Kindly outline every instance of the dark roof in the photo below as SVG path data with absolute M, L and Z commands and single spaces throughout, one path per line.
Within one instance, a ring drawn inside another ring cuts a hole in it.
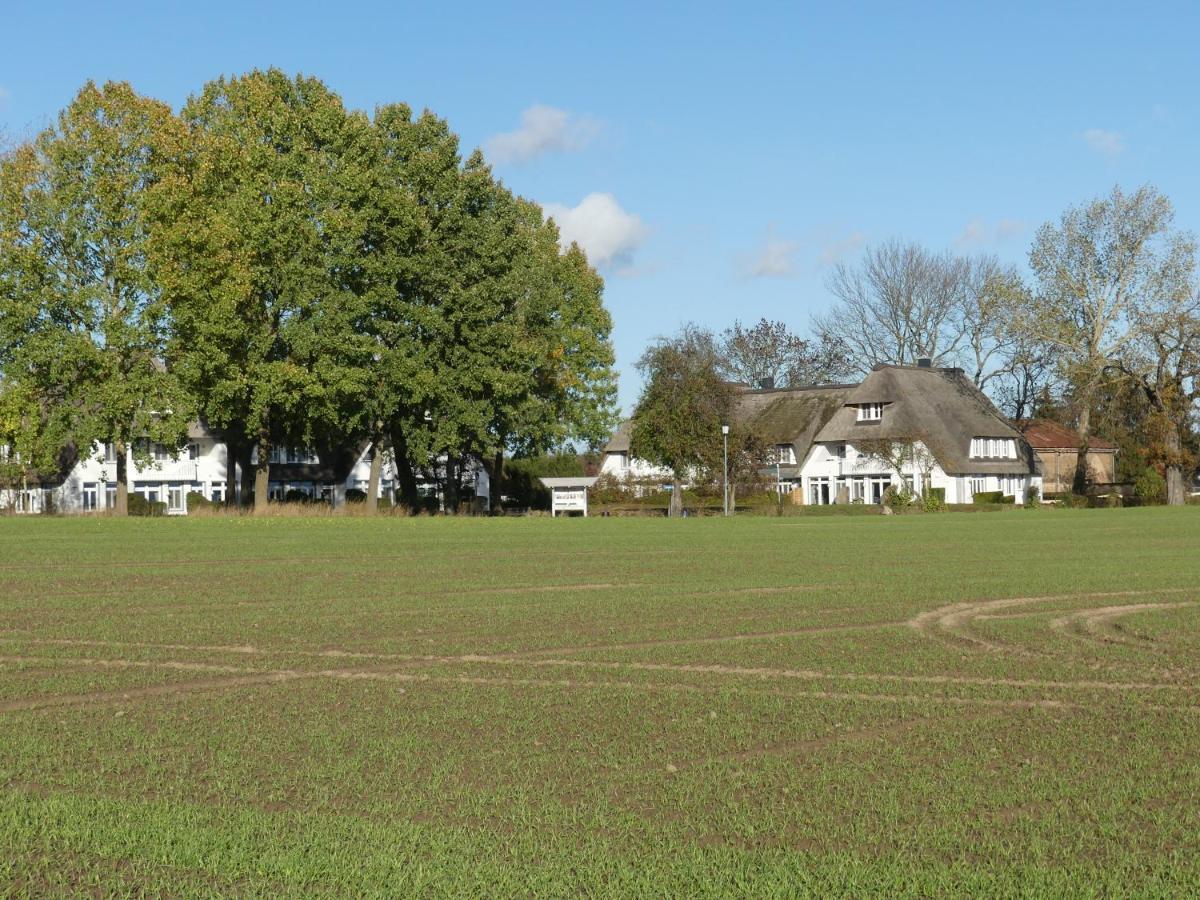
M 1027 474 L 1037 471 L 1033 453 L 1018 431 L 959 369 L 903 366 L 879 366 L 849 394 L 846 403 L 817 434 L 816 442 L 850 442 L 866 440 L 921 440 L 931 451 L 947 474 Z M 1010 438 L 1017 442 L 1018 458 L 1014 460 L 977 460 L 969 457 L 971 440 L 976 437 Z M 883 415 L 880 421 L 858 422 L 856 406 L 864 403 L 885 403 Z
M 751 423 L 768 444 L 793 444 L 798 461 L 806 455 L 818 430 L 842 405 L 853 385 L 831 385 L 778 389 L 753 389 L 743 385 L 733 385 L 738 392 L 733 418 L 737 423 Z M 621 422 L 603 449 L 603 453 L 629 453 L 632 421 L 626 420 Z
M 767 444 L 793 444 L 798 463 L 806 457 L 818 432 L 845 403 L 848 394 L 855 388 L 851 385 L 828 385 L 786 389 L 746 390 L 739 396 L 735 416 L 737 421 L 751 424 Z
M 1074 451 L 1080 446 L 1081 437 L 1077 431 L 1059 423 L 1046 420 L 1032 420 L 1021 423 L 1021 430 L 1028 443 L 1035 449 L 1068 449 Z M 1094 436 L 1089 436 L 1089 450 L 1101 452 L 1116 452 L 1116 445 Z

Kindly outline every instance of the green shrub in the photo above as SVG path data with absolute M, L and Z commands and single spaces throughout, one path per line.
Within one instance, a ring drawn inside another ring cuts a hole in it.
M 972 502 L 976 504 L 998 504 L 1004 502 L 1004 495 L 1002 491 L 990 491 L 988 492 L 979 492 L 974 494 Z
M 312 498 L 310 494 L 306 491 L 301 489 L 290 489 L 285 493 L 284 502 L 291 503 L 306 503 L 311 502 Z
M 945 498 L 946 488 L 936 488 L 930 487 L 925 490 L 924 495 L 922 499 L 923 507 L 926 512 L 941 512 L 945 511 L 947 507 Z
M 898 487 L 892 486 L 886 489 L 883 499 L 883 503 L 889 507 L 895 513 L 899 513 L 907 511 L 913 504 L 914 499 L 913 495 L 909 490 L 905 484 Z
M 1157 470 L 1151 467 L 1142 472 L 1135 481 L 1135 494 L 1141 500 L 1143 504 L 1148 505 L 1165 503 L 1167 493 L 1165 480 Z
M 1024 508 L 1039 508 L 1041 501 L 1040 489 L 1035 485 L 1030 485 L 1026 490 Z
M 127 508 L 129 516 L 140 516 L 149 517 L 166 516 L 166 503 L 161 501 L 148 501 L 142 494 L 130 493 L 127 499 Z
M 355 488 L 346 489 L 345 496 L 346 502 L 365 502 L 367 495 L 365 491 Z
M 189 513 L 201 509 L 207 509 L 215 505 L 210 501 L 201 493 L 194 491 L 190 491 L 186 496 L 186 508 Z

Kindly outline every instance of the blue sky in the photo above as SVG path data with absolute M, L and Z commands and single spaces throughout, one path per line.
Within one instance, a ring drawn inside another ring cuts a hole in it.
M 0 62 L 0 128 L 19 136 L 45 125 L 87 78 L 126 80 L 177 107 L 211 77 L 272 65 L 321 77 L 356 109 L 399 100 L 446 117 L 467 148 L 482 145 L 509 187 L 549 207 L 587 245 L 605 277 L 626 406 L 635 401 L 639 384 L 631 365 L 649 339 L 691 320 L 720 329 L 735 319 L 779 318 L 799 330 L 830 303 L 825 283 L 833 261 L 854 259 L 865 245 L 893 237 L 1022 263 L 1033 231 L 1067 207 L 1121 186 L 1151 182 L 1175 201 L 1179 226 L 1200 232 L 1200 4 L 979 3 L 677 4 L 389 4 L 347 3 L 61 4 L 10 2 L 0 19 L 7 34 Z

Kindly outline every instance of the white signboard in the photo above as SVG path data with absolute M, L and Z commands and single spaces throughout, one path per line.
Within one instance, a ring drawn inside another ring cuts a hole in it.
M 582 511 L 586 513 L 587 503 L 586 489 L 580 488 L 557 488 L 553 490 L 552 507 L 553 512 L 564 511 Z
M 568 513 L 577 511 L 587 516 L 587 489 L 596 481 L 595 477 L 578 476 L 580 477 L 545 477 L 540 479 L 545 487 L 551 491 L 551 506 L 552 516 L 556 516 L 560 512 Z

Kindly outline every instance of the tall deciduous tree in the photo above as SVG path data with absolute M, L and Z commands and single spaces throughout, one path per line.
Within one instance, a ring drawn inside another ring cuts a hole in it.
M 1063 377 L 1070 385 L 1079 410 L 1077 427 L 1080 437 L 1073 491 L 1084 493 L 1088 477 L 1087 460 L 1093 407 L 1098 389 L 1149 324 L 1138 316 L 1139 309 L 1164 309 L 1187 289 L 1191 242 L 1172 232 L 1173 210 L 1168 199 L 1147 185 L 1128 195 L 1117 186 L 1108 196 L 1066 211 L 1057 224 L 1047 223 L 1038 232 L 1029 256 L 1037 287 L 1014 320 L 1021 333 L 1055 350 Z
M 805 385 L 836 383 L 849 377 L 854 371 L 847 348 L 840 338 L 825 335 L 813 340 L 803 338 L 790 331 L 784 322 L 763 319 L 748 328 L 738 320 L 721 334 L 719 342 L 719 363 L 722 374 L 729 379 L 757 387 L 765 383 L 778 387 L 795 387 Z
M 167 310 L 147 254 L 148 234 L 145 196 L 154 179 L 158 135 L 171 130 L 174 117 L 165 104 L 137 95 L 127 83 L 108 83 L 101 87 L 89 82 L 59 117 L 56 124 L 0 162 L 0 353 L 0 366 L 34 394 L 54 421 L 53 429 L 87 455 L 95 441 L 110 443 L 115 450 L 117 487 L 114 513 L 127 512 L 127 450 L 142 460 L 142 438 L 178 447 L 186 435 L 189 399 L 162 365 L 168 332 Z
M 271 449 L 279 443 L 311 444 L 356 413 L 347 401 L 361 393 L 355 357 L 363 348 L 352 339 L 354 318 L 343 306 L 355 291 L 369 180 L 371 142 L 366 117 L 347 113 L 338 97 L 317 79 L 287 76 L 275 69 L 212 82 L 186 104 L 181 117 L 189 130 L 175 157 L 177 164 L 157 196 L 158 249 L 176 326 L 171 351 L 174 366 L 200 399 L 205 417 L 226 439 L 231 458 L 248 462 L 250 446 L 256 453 L 254 489 L 256 511 L 267 508 Z
M 1184 505 L 1188 493 L 1184 475 L 1195 471 L 1196 458 L 1188 444 L 1200 397 L 1200 290 L 1186 287 L 1184 281 L 1190 272 L 1169 279 L 1179 287 L 1178 293 L 1156 293 L 1151 304 L 1138 304 L 1135 314 L 1137 324 L 1136 339 L 1130 342 L 1117 365 L 1144 397 L 1149 407 L 1148 438 L 1149 462 L 1162 467 L 1165 475 L 1168 505 Z M 1190 269 L 1193 256 L 1181 254 L 1178 261 Z
M 947 254 L 934 254 L 916 244 L 893 241 L 866 250 L 861 261 L 854 265 L 838 263 L 827 285 L 839 302 L 831 312 L 815 318 L 816 333 L 827 339 L 837 341 L 847 348 L 854 367 L 862 375 L 880 363 L 913 364 L 924 356 L 941 365 L 956 358 L 962 335 L 958 323 L 965 263 Z
M 722 463 L 722 426 L 729 424 L 734 411 L 735 389 L 718 372 L 718 354 L 712 334 L 690 324 L 675 337 L 661 339 L 648 348 L 637 364 L 645 379 L 645 385 L 632 418 L 631 454 L 671 470 L 674 479 L 669 514 L 675 517 L 682 512 L 682 483 L 702 471 L 719 471 Z

